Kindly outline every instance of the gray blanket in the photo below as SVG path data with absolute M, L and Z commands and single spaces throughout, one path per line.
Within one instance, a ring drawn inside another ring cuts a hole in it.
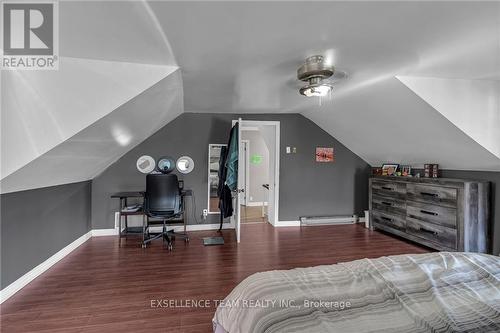
M 281 271 L 271 271 L 254 274 L 240 283 L 219 306 L 214 317 L 214 329 L 231 333 L 270 332 L 460 332 L 500 332 L 500 258 L 483 254 L 441 252 L 425 254 L 392 256 L 375 259 L 365 259 L 332 265 Z

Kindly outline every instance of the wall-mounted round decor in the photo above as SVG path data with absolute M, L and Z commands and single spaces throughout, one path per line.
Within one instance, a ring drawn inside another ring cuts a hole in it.
M 157 163 L 157 167 L 159 171 L 166 174 L 169 173 L 175 169 L 175 161 L 173 158 L 166 156 L 164 156 L 159 159 Z
M 187 174 L 191 172 L 194 168 L 194 162 L 192 158 L 188 156 L 181 156 L 177 161 L 176 165 L 177 169 L 180 173 Z
M 142 155 L 144 156 L 139 157 L 136 163 L 136 166 L 139 171 L 143 173 L 147 174 L 151 172 L 155 169 L 156 164 L 155 159 L 150 156 L 146 155 Z

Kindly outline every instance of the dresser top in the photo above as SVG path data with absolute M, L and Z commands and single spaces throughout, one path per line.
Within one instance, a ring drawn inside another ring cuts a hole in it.
M 457 185 L 467 183 L 489 183 L 488 181 L 482 180 L 468 179 L 446 178 L 435 178 L 415 177 L 393 176 L 371 176 L 370 179 L 375 179 L 395 181 L 403 182 L 422 183 L 434 184 L 443 185 Z

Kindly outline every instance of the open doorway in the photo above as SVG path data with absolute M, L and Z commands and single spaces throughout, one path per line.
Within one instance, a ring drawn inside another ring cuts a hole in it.
M 268 223 L 269 174 L 269 150 L 259 127 L 253 126 L 251 127 L 242 127 L 241 136 L 242 152 L 241 156 L 242 160 L 242 170 L 239 170 L 241 188 L 245 190 L 241 193 L 240 207 L 242 224 L 251 223 Z
M 241 172 L 241 170 L 250 169 L 243 165 L 243 163 L 252 159 L 252 156 L 244 157 L 244 143 L 242 143 L 242 133 L 246 131 L 259 131 L 263 139 L 268 150 L 269 172 L 267 194 L 267 210 L 264 206 L 266 219 L 262 222 L 268 222 L 274 226 L 278 224 L 279 208 L 279 187 L 280 149 L 280 121 L 264 121 L 244 120 L 240 118 L 237 120 L 233 120 L 233 126 L 237 123 L 239 124 L 237 128 L 238 134 L 238 169 L 237 188 L 233 192 L 238 194 L 232 196 L 234 211 L 230 222 L 234 222 L 237 242 L 239 243 L 241 239 L 241 202 L 245 202 L 245 194 L 249 200 L 244 187 L 246 183 L 251 183 L 250 179 L 246 180 L 248 172 Z M 266 202 L 266 196 L 261 202 Z M 250 141 L 249 147 L 253 146 Z M 260 186 L 265 185 L 265 183 L 261 183 Z
M 241 208 L 240 201 L 245 200 L 240 194 L 245 191 L 244 185 L 246 181 L 242 179 L 242 176 L 247 174 L 239 172 L 246 168 L 241 164 L 245 161 L 244 152 L 244 143 L 241 142 L 242 138 L 242 132 L 259 130 L 268 149 L 269 171 L 269 182 L 267 200 L 267 221 L 274 226 L 278 224 L 279 206 L 279 181 L 280 159 L 280 121 L 244 120 L 240 118 L 237 120 L 233 120 L 233 126 L 238 123 L 237 132 L 238 130 L 238 172 L 237 187 L 235 191 L 238 195 L 233 195 L 233 207 L 235 207 L 231 220 L 234 225 L 236 236 L 236 241 L 239 243 L 241 239 Z M 245 159 L 250 160 L 250 157 Z

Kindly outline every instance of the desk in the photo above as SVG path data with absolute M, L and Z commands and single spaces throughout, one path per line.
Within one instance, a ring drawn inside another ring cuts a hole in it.
M 133 234 L 142 233 L 142 227 L 134 227 L 128 228 L 128 216 L 135 215 L 143 215 L 143 210 L 141 209 L 135 212 L 124 212 L 123 210 L 127 205 L 127 198 L 142 198 L 144 202 L 144 191 L 137 191 L 135 192 L 118 192 L 111 195 L 111 198 L 119 198 L 119 236 L 122 237 L 128 234 Z M 124 217 L 125 227 L 126 228 L 122 228 L 122 215 Z
M 128 227 L 128 216 L 135 215 L 140 215 L 144 217 L 144 213 L 142 209 L 138 211 L 134 212 L 127 212 L 123 211 L 126 206 L 127 208 L 127 198 L 143 198 L 142 203 L 144 203 L 144 195 L 145 191 L 131 191 L 127 192 L 119 192 L 111 194 L 111 198 L 119 198 L 119 236 L 122 237 L 128 234 L 137 234 L 143 233 L 143 227 Z M 188 189 L 189 190 L 182 190 L 181 192 L 182 204 L 185 209 L 185 197 L 189 197 L 193 198 L 193 191 Z M 184 228 L 184 232 L 186 232 L 187 218 L 186 210 L 184 211 L 183 218 Z M 126 228 L 122 228 L 122 215 L 124 217 L 125 227 Z

